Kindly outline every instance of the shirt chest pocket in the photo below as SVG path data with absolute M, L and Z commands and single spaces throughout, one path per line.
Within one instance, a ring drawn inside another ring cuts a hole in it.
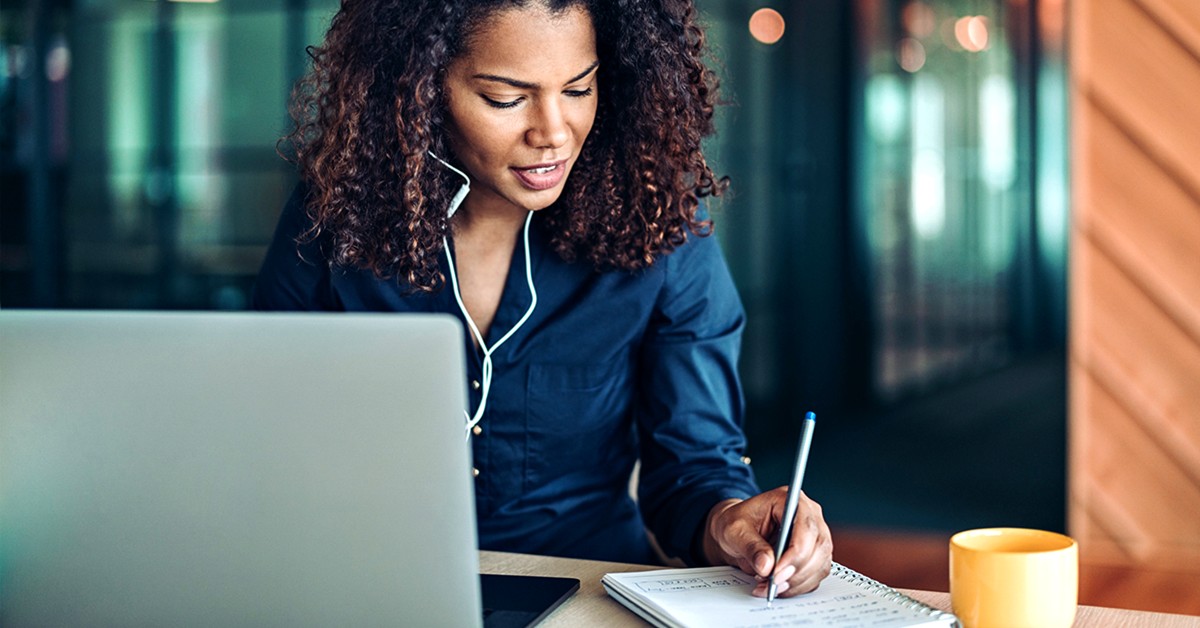
M 532 364 L 529 373 L 526 421 L 528 444 L 527 479 L 538 484 L 550 482 L 556 477 L 576 471 L 586 471 L 615 457 L 622 448 L 628 448 L 632 437 L 629 413 L 633 392 L 632 369 L 627 360 L 619 359 L 608 363 L 579 365 L 547 364 Z

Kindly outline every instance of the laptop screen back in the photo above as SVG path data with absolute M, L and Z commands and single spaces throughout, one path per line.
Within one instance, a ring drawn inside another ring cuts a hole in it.
M 475 529 L 468 444 L 464 440 L 465 383 L 461 325 L 450 316 L 54 312 L 0 311 L 0 625 L 479 625 L 480 616 Z

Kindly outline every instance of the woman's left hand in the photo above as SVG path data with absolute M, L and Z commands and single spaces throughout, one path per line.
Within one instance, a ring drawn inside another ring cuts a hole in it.
M 775 549 L 769 539 L 779 530 L 787 496 L 787 487 L 782 486 L 745 500 L 725 500 L 713 507 L 708 516 L 704 540 L 704 553 L 710 564 L 729 564 L 757 577 L 759 581 L 752 594 L 765 598 L 769 578 L 774 570 L 778 597 L 788 597 L 813 590 L 830 572 L 832 565 L 832 539 L 820 506 L 801 492 L 789 542 L 779 562 L 779 568 L 775 570 Z

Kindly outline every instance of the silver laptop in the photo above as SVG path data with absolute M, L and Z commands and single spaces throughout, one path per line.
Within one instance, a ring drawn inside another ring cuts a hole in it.
M 465 383 L 461 325 L 450 316 L 50 312 L 0 311 L 0 625 L 253 626 L 364 625 L 479 626 L 480 596 L 468 444 L 464 440 Z

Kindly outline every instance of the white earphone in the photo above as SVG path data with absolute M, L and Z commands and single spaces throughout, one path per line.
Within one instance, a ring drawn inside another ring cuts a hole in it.
M 470 190 L 470 179 L 465 173 L 439 157 L 430 151 L 428 154 L 448 168 L 459 175 L 464 179 L 465 183 L 461 186 L 452 199 L 448 211 L 447 218 L 451 218 L 468 194 Z
M 533 211 L 526 216 L 523 233 L 525 273 L 531 296 L 531 302 L 527 310 L 514 326 L 491 347 L 487 346 L 480 331 L 467 311 L 461 295 L 455 265 L 448 240 L 443 236 L 443 242 L 448 264 L 452 288 L 457 304 L 475 338 L 483 352 L 481 394 L 481 400 L 473 416 L 468 409 L 463 410 L 467 418 L 466 429 L 466 439 L 470 438 L 473 429 L 482 420 L 489 394 L 493 371 L 492 354 L 518 330 L 529 318 L 535 309 L 538 299 L 532 276 L 530 257 L 529 232 Z M 430 151 L 429 155 L 462 177 L 465 181 L 451 201 L 447 217 L 452 217 L 470 191 L 470 179 L 464 172 L 456 168 Z

